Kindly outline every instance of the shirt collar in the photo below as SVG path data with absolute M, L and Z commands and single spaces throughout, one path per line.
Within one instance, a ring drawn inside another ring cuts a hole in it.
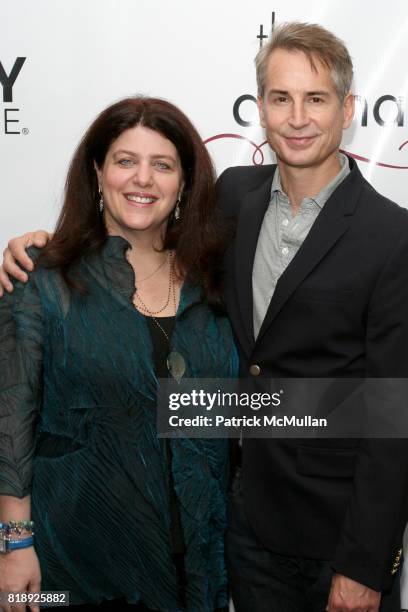
M 306 198 L 315 202 L 319 208 L 322 208 L 335 190 L 350 172 L 349 162 L 347 156 L 340 152 L 339 153 L 339 159 L 341 167 L 340 170 L 333 180 L 324 187 L 321 190 L 317 195 Z M 271 197 L 273 198 L 275 192 L 277 192 L 287 198 L 287 197 L 282 188 L 279 169 L 277 165 L 273 178 L 271 190 Z

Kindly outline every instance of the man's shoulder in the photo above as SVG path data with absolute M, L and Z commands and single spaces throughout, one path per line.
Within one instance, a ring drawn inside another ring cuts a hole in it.
M 378 192 L 376 189 L 362 174 L 354 160 L 349 159 L 351 172 L 339 186 L 336 191 L 346 200 L 345 209 L 352 214 L 356 213 L 356 221 L 361 223 L 364 227 L 364 231 L 368 230 L 369 228 L 384 232 L 398 233 L 401 231 L 406 231 L 408 236 L 408 211 L 406 207 L 400 205 Z
M 225 215 L 228 216 L 237 214 L 240 208 L 240 203 L 245 195 L 250 192 L 255 190 L 268 180 L 272 182 L 272 178 L 277 165 L 268 164 L 270 165 L 246 166 L 237 166 L 228 168 L 222 173 L 217 182 L 217 195 L 219 204 Z
M 219 177 L 217 182 L 218 184 L 229 183 L 247 184 L 256 186 L 268 178 L 273 176 L 276 166 L 275 164 L 268 164 L 266 165 L 240 166 L 228 167 Z
M 408 228 L 408 211 L 406 207 L 395 202 L 378 192 L 367 180 L 363 179 L 363 185 L 360 198 L 364 211 L 364 213 L 369 215 L 373 221 L 382 224 L 389 222 L 394 223 L 401 223 L 403 227 Z

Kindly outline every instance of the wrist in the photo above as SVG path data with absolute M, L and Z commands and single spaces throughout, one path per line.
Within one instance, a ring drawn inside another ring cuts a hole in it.
M 33 536 L 26 536 L 28 537 L 17 539 L 11 539 L 13 538 L 5 539 L 0 539 L 0 554 L 7 554 L 17 550 L 21 550 L 33 547 L 34 543 L 34 539 Z
M 6 554 L 12 551 L 31 547 L 34 543 L 34 523 L 31 521 L 9 521 L 0 523 L 0 554 Z

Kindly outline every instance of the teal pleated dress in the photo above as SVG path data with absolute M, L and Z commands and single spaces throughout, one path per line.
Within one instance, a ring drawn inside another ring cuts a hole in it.
M 125 256 L 130 245 L 121 237 L 109 237 L 101 253 L 85 257 L 76 265 L 75 274 L 86 286 L 87 293 L 70 292 L 57 271 L 39 267 L 33 272 L 27 285 L 17 284 L 13 293 L 0 300 L 0 494 L 17 496 L 32 495 L 32 517 L 35 522 L 35 545 L 42 571 L 42 590 L 70 591 L 71 604 L 98 603 L 103 599 L 126 598 L 130 602 L 143 601 L 147 607 L 162 611 L 179 612 L 181 608 L 177 596 L 177 574 L 172 557 L 170 530 L 169 468 L 177 498 L 185 546 L 187 611 L 208 612 L 227 604 L 227 583 L 224 554 L 228 468 L 227 440 L 195 439 L 171 440 L 171 467 L 164 443 L 156 434 L 156 396 L 157 384 L 152 355 L 152 343 L 146 319 L 133 307 L 134 273 Z M 184 282 L 170 346 L 185 357 L 187 377 L 224 378 L 237 376 L 238 360 L 228 319 L 213 312 L 206 303 L 200 287 Z

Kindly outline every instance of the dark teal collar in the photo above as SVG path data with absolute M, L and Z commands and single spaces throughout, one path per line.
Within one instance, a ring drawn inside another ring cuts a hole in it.
M 98 267 L 98 258 L 102 262 L 103 274 L 110 286 L 116 290 L 131 303 L 134 292 L 135 284 L 135 278 L 133 269 L 126 256 L 126 252 L 132 248 L 130 243 L 121 236 L 108 236 L 100 254 L 95 254 L 92 258 L 92 263 Z M 177 317 L 181 316 L 186 310 L 195 304 L 200 303 L 204 301 L 204 295 L 202 287 L 187 280 L 185 280 L 182 287 L 179 306 L 177 313 Z

